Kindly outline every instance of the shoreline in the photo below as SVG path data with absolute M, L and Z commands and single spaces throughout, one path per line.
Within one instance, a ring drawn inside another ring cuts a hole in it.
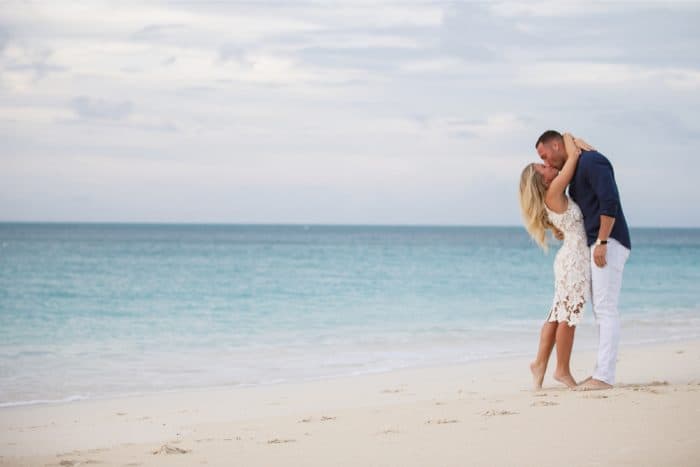
M 287 385 L 307 384 L 344 379 L 361 378 L 376 375 L 383 375 L 411 371 L 460 368 L 459 367 L 492 362 L 527 359 L 534 356 L 536 342 L 533 341 L 533 352 L 515 351 L 500 355 L 490 355 L 457 361 L 439 361 L 409 364 L 389 368 L 375 369 L 369 369 L 346 374 L 337 374 L 285 379 L 252 383 L 228 384 L 219 384 L 196 386 L 185 386 L 168 389 L 159 389 L 148 391 L 91 395 L 75 394 L 59 399 L 48 399 L 9 401 L 0 403 L 0 414 L 7 409 L 26 407 L 41 407 L 80 403 L 95 401 L 106 401 L 192 392 L 245 389 Z M 685 336 L 677 339 L 654 340 L 650 339 L 621 343 L 621 348 L 634 349 L 644 347 L 652 347 L 696 342 L 700 342 L 700 337 L 691 338 Z M 594 348 L 592 342 L 584 341 L 582 348 L 576 348 L 576 342 L 574 346 L 574 354 L 591 354 Z M 592 330 L 585 323 L 579 333 L 591 334 Z M 584 339 L 578 338 L 579 342 L 591 336 L 584 335 Z M 575 356 L 572 354 L 572 368 Z M 554 352 L 551 359 L 555 358 Z
M 603 433 L 621 432 L 614 444 L 628 447 L 625 456 L 594 460 L 604 452 L 564 436 L 561 445 L 546 448 L 562 455 L 573 449 L 582 463 L 637 460 L 643 465 L 653 465 L 655 460 L 678 465 L 696 465 L 700 454 L 695 442 L 700 435 L 700 424 L 695 419 L 700 400 L 700 339 L 647 346 L 625 346 L 620 349 L 618 384 L 614 390 L 591 393 L 568 391 L 546 376 L 544 390 L 532 392 L 527 358 L 515 357 L 436 367 L 403 369 L 384 373 L 262 386 L 203 388 L 117 398 L 0 408 L 0 465 L 73 465 L 94 461 L 109 465 L 141 464 L 154 465 L 230 465 L 231 454 L 244 465 L 459 465 L 470 463 L 509 464 L 500 445 L 506 439 L 521 451 L 519 465 L 555 465 L 556 455 L 544 461 L 527 449 L 536 448 L 545 432 L 556 435 L 558 428 L 580 418 L 586 439 L 599 436 L 587 424 L 606 423 Z M 588 375 L 595 359 L 592 352 L 582 351 L 572 357 L 572 371 L 579 380 Z M 494 450 L 491 458 L 468 448 L 471 439 L 479 439 Z M 651 433 L 667 442 L 663 447 L 642 440 Z M 613 439 L 596 439 L 599 443 L 612 446 Z M 426 453 L 417 455 L 416 446 L 422 446 Z M 339 458 L 338 451 L 351 456 Z
M 0 403 L 0 415 L 3 410 L 18 407 L 50 406 L 93 401 L 101 401 L 139 397 L 155 396 L 182 392 L 264 387 L 291 384 L 302 384 L 386 374 L 404 371 L 460 367 L 477 363 L 485 363 L 494 361 L 525 359 L 531 357 L 531 352 L 517 351 L 512 351 L 501 355 L 495 354 L 458 361 L 437 361 L 409 364 L 389 368 L 371 369 L 345 374 L 338 374 L 284 379 L 252 383 L 203 385 L 199 386 L 185 386 L 168 389 L 158 389 L 150 391 L 90 395 L 76 394 L 59 399 L 46 399 L 9 401 Z M 647 346 L 670 345 L 677 343 L 700 341 L 700 337 L 695 338 L 682 337 L 675 339 L 634 341 L 620 344 L 627 348 L 635 348 Z M 586 341 L 581 349 L 574 346 L 574 352 L 585 353 L 592 352 L 593 347 L 591 342 Z M 583 329 L 583 333 L 590 333 L 592 329 Z

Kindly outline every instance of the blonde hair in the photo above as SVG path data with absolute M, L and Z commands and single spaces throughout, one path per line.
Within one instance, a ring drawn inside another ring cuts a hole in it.
M 550 221 L 545 206 L 545 196 L 547 189 L 545 185 L 543 176 L 535 170 L 535 164 L 531 163 L 526 166 L 521 175 L 520 182 L 519 197 L 522 215 L 525 227 L 529 234 L 544 251 L 548 250 L 546 231 L 549 229 L 556 233 L 561 233 Z

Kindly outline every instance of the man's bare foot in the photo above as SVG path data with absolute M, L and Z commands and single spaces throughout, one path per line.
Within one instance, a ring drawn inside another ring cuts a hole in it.
M 598 380 L 593 378 L 586 381 L 581 383 L 580 385 L 576 387 L 576 390 L 583 391 L 599 390 L 603 390 L 612 389 L 613 386 L 603 381 Z
M 591 380 L 592 378 L 592 376 L 589 376 L 587 377 L 583 380 L 578 383 L 579 386 Z
M 563 374 L 555 373 L 554 375 L 554 379 L 565 385 L 569 388 L 572 389 L 577 387 L 577 384 L 570 373 Z
M 534 389 L 537 390 L 541 389 L 546 370 L 546 364 L 540 364 L 534 361 L 530 365 L 530 369 L 532 374 Z

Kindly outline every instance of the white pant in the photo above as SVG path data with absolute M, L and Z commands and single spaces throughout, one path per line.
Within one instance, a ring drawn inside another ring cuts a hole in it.
M 596 245 L 591 246 L 592 296 L 593 313 L 598 329 L 599 340 L 596 367 L 592 377 L 612 385 L 615 381 L 615 373 L 620 331 L 620 319 L 618 309 L 618 302 L 622 283 L 623 269 L 631 251 L 625 247 L 613 238 L 609 238 L 607 246 L 606 265 L 602 268 L 597 266 L 594 261 L 593 254 Z

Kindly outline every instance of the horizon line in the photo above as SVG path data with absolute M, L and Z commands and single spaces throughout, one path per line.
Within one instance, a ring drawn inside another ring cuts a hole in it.
M 85 221 L 63 220 L 58 221 L 52 220 L 0 220 L 0 224 L 33 224 L 56 225 L 116 225 L 189 226 L 268 226 L 326 227 L 435 227 L 458 228 L 470 227 L 489 228 L 525 228 L 518 224 L 456 224 L 402 223 L 389 224 L 381 223 L 331 223 L 309 222 L 221 222 L 199 221 Z M 700 225 L 694 226 L 660 225 L 639 225 L 630 227 L 630 229 L 700 229 Z

